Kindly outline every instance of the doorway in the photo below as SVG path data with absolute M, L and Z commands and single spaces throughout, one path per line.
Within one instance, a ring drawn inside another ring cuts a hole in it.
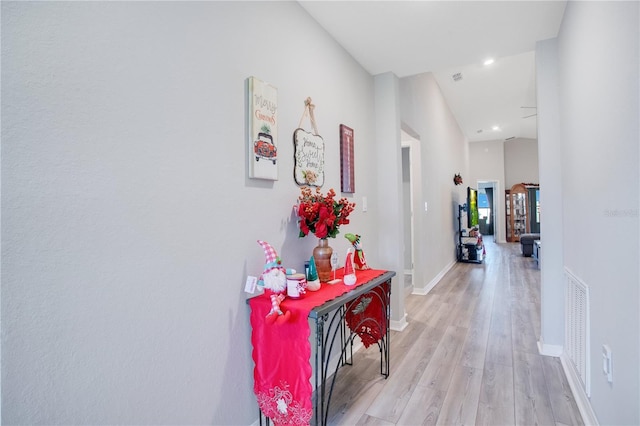
M 478 189 L 479 193 L 478 198 L 479 216 L 479 231 L 484 236 L 492 236 L 494 242 L 496 242 L 498 230 L 497 221 L 497 211 L 496 207 L 497 189 L 497 182 L 493 181 L 478 181 Z
M 402 193 L 403 207 L 404 263 L 404 282 L 405 296 L 413 291 L 415 246 L 414 237 L 414 202 L 413 198 L 414 182 L 414 175 L 415 146 L 417 140 L 402 130 L 401 146 L 402 158 Z

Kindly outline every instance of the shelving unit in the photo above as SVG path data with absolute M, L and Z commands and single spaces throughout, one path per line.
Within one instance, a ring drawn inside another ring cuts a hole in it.
M 468 236 L 463 236 L 462 217 L 462 212 L 466 210 L 466 205 L 459 205 L 458 216 L 458 228 L 457 259 L 459 262 L 472 263 L 482 263 L 484 259 L 484 248 L 481 234 L 478 231 L 477 236 L 472 237 Z
M 506 240 L 509 242 L 518 242 L 521 235 L 530 232 L 528 205 L 529 205 L 528 196 L 528 190 L 524 184 L 514 184 L 510 190 L 505 191 L 506 227 Z

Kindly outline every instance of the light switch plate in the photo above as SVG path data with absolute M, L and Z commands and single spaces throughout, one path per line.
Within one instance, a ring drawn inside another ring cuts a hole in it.
M 611 383 L 613 382 L 612 373 L 612 358 L 611 349 L 607 345 L 603 345 L 602 349 L 603 367 L 603 372 L 607 377 L 608 382 Z

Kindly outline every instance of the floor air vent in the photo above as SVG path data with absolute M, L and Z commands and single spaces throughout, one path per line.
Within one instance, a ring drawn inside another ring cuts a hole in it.
M 574 373 L 578 376 L 587 396 L 590 396 L 590 381 L 589 332 L 589 290 L 586 284 L 565 268 L 566 294 L 565 345 L 565 351 L 570 363 L 571 367 L 575 369 Z

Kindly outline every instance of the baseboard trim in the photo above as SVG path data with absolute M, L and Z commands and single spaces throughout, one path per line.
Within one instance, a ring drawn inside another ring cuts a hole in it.
M 456 263 L 456 261 L 453 261 L 445 267 L 441 272 L 428 283 L 425 287 L 421 288 L 414 287 L 412 294 L 417 295 L 427 295 L 435 286 L 453 267 Z
M 406 321 L 407 316 L 406 311 L 403 316 L 400 320 L 390 320 L 390 329 L 396 331 L 403 331 L 408 325 L 407 319 Z
M 589 425 L 598 426 L 599 423 L 584 389 L 579 378 L 572 367 L 570 367 L 570 362 L 564 353 L 560 357 L 561 364 L 567 378 L 568 382 L 584 424 Z
M 560 357 L 563 353 L 563 346 L 559 345 L 554 345 L 544 344 L 541 340 L 537 342 L 538 348 L 540 355 L 554 357 Z
M 404 288 L 404 296 L 405 298 L 413 293 L 414 287 L 415 286 L 411 285 Z

